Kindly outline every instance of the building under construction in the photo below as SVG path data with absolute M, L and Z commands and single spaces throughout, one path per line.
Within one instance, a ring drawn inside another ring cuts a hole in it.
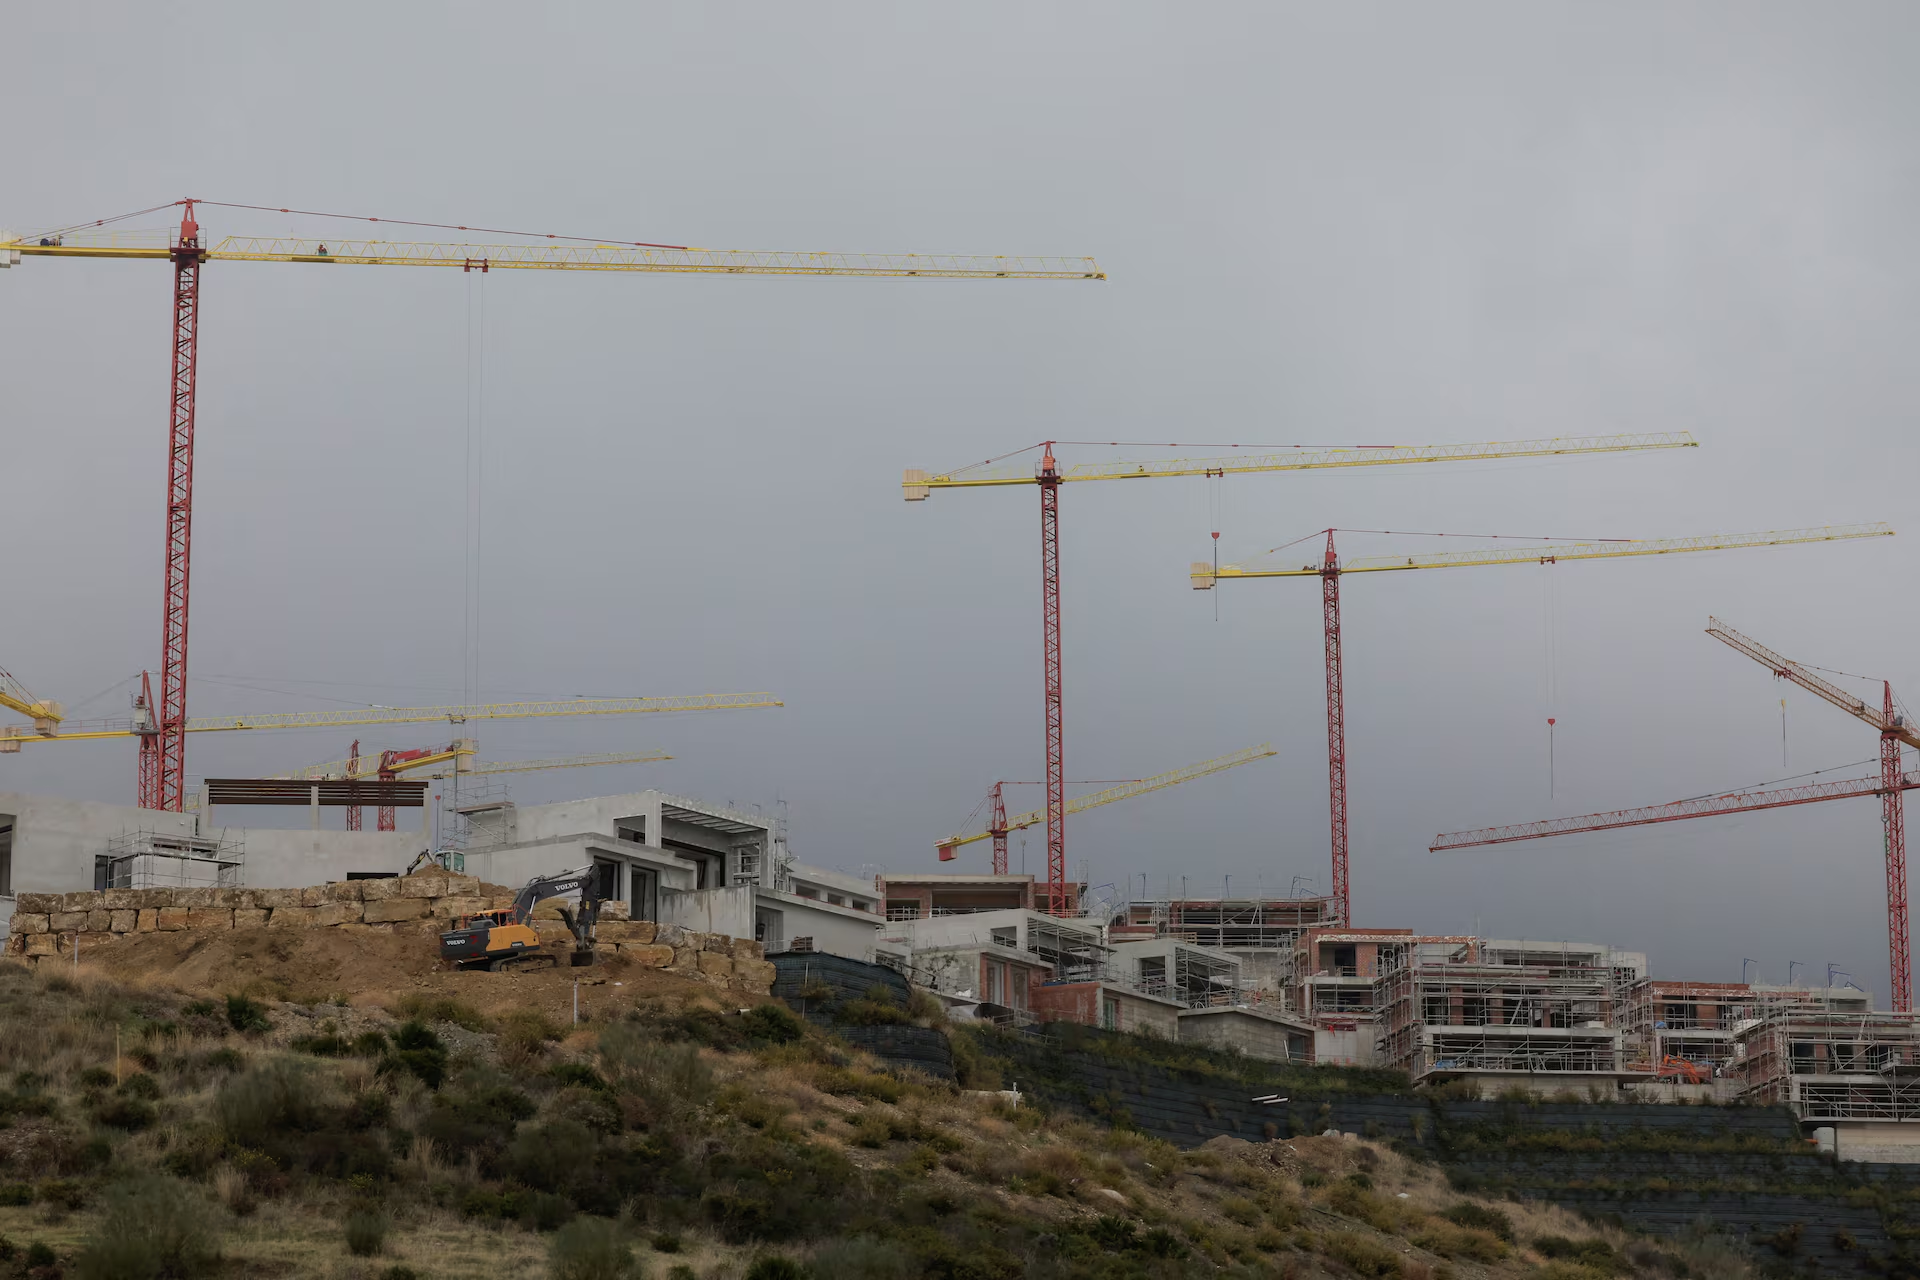
M 1242 982 L 1265 1001 L 1289 1010 L 1297 1008 L 1294 1002 L 1296 948 L 1304 932 L 1328 927 L 1336 920 L 1332 898 L 1311 896 L 1282 898 L 1153 899 L 1130 902 L 1116 916 L 1108 929 L 1115 942 L 1166 937 L 1230 953 L 1240 962 Z

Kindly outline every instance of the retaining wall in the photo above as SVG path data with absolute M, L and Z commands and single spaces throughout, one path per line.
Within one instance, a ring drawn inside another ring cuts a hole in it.
M 428 935 L 444 931 L 455 917 L 512 905 L 516 891 L 455 873 L 429 872 L 413 876 L 343 881 L 298 888 L 149 888 L 18 895 L 4 954 L 33 963 L 152 933 L 249 929 L 340 929 Z M 721 988 L 755 995 L 767 995 L 775 974 L 757 942 L 645 921 L 628 921 L 625 903 L 605 902 L 595 932 L 595 946 L 643 966 L 675 972 Z M 565 944 L 570 937 L 554 905 L 535 909 L 533 925 L 548 945 Z
M 1424 1094 L 1360 1094 L 1316 1091 L 1313 1071 L 1222 1057 L 1213 1071 L 1164 1065 L 1122 1052 L 1117 1056 L 1061 1043 L 1043 1028 L 1025 1033 L 987 1033 L 985 1048 L 1008 1062 L 1008 1081 L 1048 1105 L 1128 1125 L 1187 1148 L 1223 1134 L 1257 1142 L 1332 1129 L 1398 1143 L 1440 1163 L 1461 1190 L 1547 1201 L 1649 1232 L 1672 1233 L 1706 1219 L 1796 1270 L 1840 1275 L 1868 1268 L 1895 1275 L 1920 1272 L 1904 1255 L 1920 1231 L 1920 1179 L 1912 1166 L 1837 1164 L 1803 1141 L 1796 1117 L 1785 1107 L 1451 1100 Z M 1286 1101 L 1263 1105 L 1252 1099 L 1276 1094 Z M 1073 1027 L 1077 1042 L 1097 1033 Z

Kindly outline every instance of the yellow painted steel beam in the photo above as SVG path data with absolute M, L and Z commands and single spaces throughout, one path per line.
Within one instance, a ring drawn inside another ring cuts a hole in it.
M 785 705 L 771 693 L 757 693 L 569 700 L 432 707 L 374 707 L 329 711 L 189 718 L 187 732 L 216 732 L 445 722 L 457 724 L 475 720 L 772 708 Z M 128 719 L 78 722 L 73 731 L 42 738 L 26 725 L 0 726 L 0 741 L 69 741 L 135 737 L 148 730 Z
M 476 747 L 460 744 L 442 752 L 396 765 L 393 772 L 417 774 L 424 770 L 433 770 L 424 774 L 427 778 L 444 779 L 456 773 L 463 777 L 517 773 L 621 764 L 658 762 L 674 759 L 672 755 L 660 751 L 598 753 L 522 761 L 504 761 L 469 763 L 476 754 Z M 271 776 L 283 778 L 326 780 L 376 777 L 379 771 L 379 753 L 360 757 L 358 771 L 348 772 L 352 761 L 340 760 Z M 441 767 L 451 762 L 455 767 L 451 771 Z
M 1068 801 L 1063 811 L 1067 814 L 1074 814 L 1183 783 L 1188 781 L 1276 755 L 1276 751 L 1269 742 L 1257 746 L 1160 774 L 1083 795 Z M 1045 821 L 1047 813 L 1042 809 L 1010 817 L 1007 826 L 1008 831 L 1027 828 Z M 939 849 L 955 848 L 991 837 L 991 830 L 976 833 L 952 836 L 937 843 Z
M 349 239 L 321 240 L 286 237 L 226 237 L 200 252 L 202 261 L 288 262 L 315 265 L 374 265 L 448 267 L 465 270 L 555 270 L 615 272 L 880 277 L 891 278 L 1105 280 L 1106 274 L 1091 257 L 806 252 L 622 247 L 613 245 L 431 243 Z M 164 260 L 172 256 L 169 246 L 124 237 L 67 237 L 63 244 L 43 246 L 25 241 L 0 242 L 0 252 L 39 257 L 97 257 Z
M 0 668 L 0 705 L 34 719 L 33 731 L 42 737 L 57 732 L 57 727 L 64 718 L 64 710 L 60 702 L 36 697 L 6 670 Z
M 1611 541 L 1518 547 L 1491 547 L 1459 551 L 1358 557 L 1340 562 L 1340 574 L 1522 564 L 1547 564 L 1564 561 L 1641 557 L 1894 536 L 1894 528 L 1883 522 L 1682 538 Z M 1210 589 L 1215 580 L 1320 577 L 1324 568 L 1316 561 L 1289 568 L 1237 562 L 1215 568 L 1205 562 L 1190 562 L 1190 579 L 1195 590 Z
M 1270 453 L 1144 462 L 1122 461 L 1075 464 L 1058 472 L 1061 482 L 1207 476 L 1447 462 L 1460 462 L 1697 447 L 1698 443 L 1688 431 L 1422 446 L 1336 447 Z M 938 474 L 916 469 L 906 470 L 901 484 L 907 501 L 924 501 L 933 489 L 1029 485 L 1037 483 L 1035 471 L 1013 467 L 983 467 Z

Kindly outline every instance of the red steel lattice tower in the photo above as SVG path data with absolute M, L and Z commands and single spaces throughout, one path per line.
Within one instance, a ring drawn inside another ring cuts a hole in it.
M 1350 907 L 1346 768 L 1344 754 L 1344 720 L 1339 591 L 1340 569 L 1336 553 L 1333 530 L 1329 530 L 1322 570 L 1326 708 L 1327 713 L 1332 889 L 1338 919 L 1342 925 L 1351 925 Z
M 993 837 L 992 869 L 995 876 L 1008 874 L 1008 817 L 1004 799 L 1003 782 L 996 782 L 991 791 L 991 824 L 989 828 Z
M 357 799 L 357 789 L 351 785 L 358 780 L 360 768 L 360 742 L 355 738 L 350 749 L 347 770 L 347 775 L 350 785 L 350 798 Z M 363 810 L 359 804 L 353 803 L 346 808 L 346 829 L 350 831 L 359 831 L 363 829 Z
M 1883 681 L 1883 727 L 1880 739 L 1882 816 L 1885 850 L 1890 967 L 1895 1012 L 1911 1012 L 1911 976 L 1903 804 L 1904 780 L 1901 765 L 1901 741 L 1890 682 Z
M 179 811 L 184 807 L 186 700 L 198 318 L 202 253 L 192 202 L 188 200 L 171 257 L 175 268 L 174 331 L 171 376 L 161 686 L 157 707 L 149 698 L 151 728 L 140 741 L 138 804 L 143 808 Z
M 1050 442 L 1046 442 L 1037 477 L 1041 495 L 1043 633 L 1046 735 L 1046 798 L 1048 858 L 1048 911 L 1055 915 L 1067 915 L 1073 908 L 1066 895 L 1065 812 L 1062 713 L 1060 578 L 1058 534 L 1060 480 Z M 996 862 L 1004 862 L 1004 852 L 996 845 Z

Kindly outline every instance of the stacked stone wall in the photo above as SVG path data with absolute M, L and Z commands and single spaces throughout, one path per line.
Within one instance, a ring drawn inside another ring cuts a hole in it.
M 515 890 L 456 873 L 425 873 L 416 876 L 346 881 L 283 889 L 181 887 L 19 894 L 4 952 L 32 963 L 151 933 L 262 928 L 367 930 L 393 934 L 439 934 L 457 917 L 512 906 Z M 757 942 L 629 918 L 625 903 L 605 902 L 595 932 L 595 948 L 643 966 L 677 973 L 711 985 L 760 995 L 769 992 L 775 974 Z M 566 947 L 571 940 L 557 908 L 550 904 L 536 909 L 533 923 L 545 944 Z

